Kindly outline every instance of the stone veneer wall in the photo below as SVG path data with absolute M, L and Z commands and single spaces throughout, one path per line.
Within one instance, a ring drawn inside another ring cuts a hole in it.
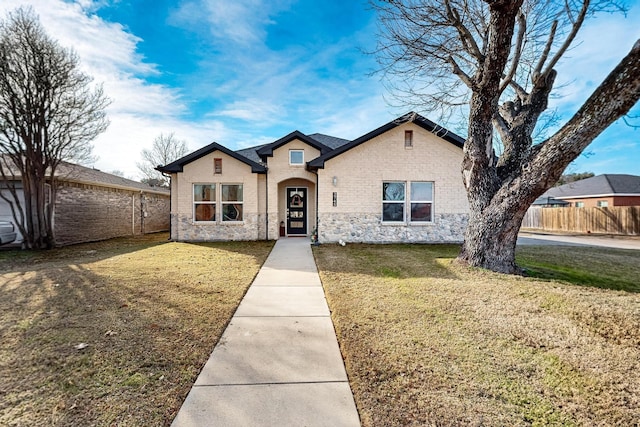
M 359 214 L 333 214 L 321 213 L 319 217 L 319 243 L 332 243 L 341 240 L 354 243 L 403 243 L 407 242 L 426 243 L 455 243 L 462 242 L 468 219 L 468 214 L 435 214 L 435 222 L 422 225 L 394 224 L 382 224 L 380 215 L 363 213 Z
M 247 241 L 264 240 L 264 228 L 265 216 L 262 214 L 250 214 L 244 213 L 244 221 L 241 223 L 194 223 L 192 215 L 172 214 L 172 239 L 182 241 Z
M 57 192 L 54 221 L 56 237 L 56 244 L 63 245 L 85 242 L 103 240 L 111 238 L 169 230 L 169 195 L 142 194 L 138 191 L 131 191 L 77 183 L 64 182 L 59 185 Z M 143 206 L 148 215 L 143 218 Z

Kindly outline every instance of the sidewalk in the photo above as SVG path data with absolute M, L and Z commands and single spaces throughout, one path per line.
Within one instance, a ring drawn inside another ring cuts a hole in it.
M 518 245 L 556 245 L 579 246 L 605 247 L 610 248 L 640 250 L 640 240 L 635 236 L 626 238 L 622 236 L 615 237 L 598 235 L 568 235 L 545 233 L 544 232 L 536 233 L 529 231 L 519 232 Z
M 172 427 L 235 426 L 360 426 L 359 419 L 319 277 L 308 239 L 304 238 L 279 239 L 256 277 L 195 383 L 173 422 Z

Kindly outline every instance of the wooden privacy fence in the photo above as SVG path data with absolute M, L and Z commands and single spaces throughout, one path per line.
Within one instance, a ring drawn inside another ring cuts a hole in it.
M 631 207 L 585 208 L 564 207 L 553 208 L 531 207 L 527 212 L 522 223 L 522 228 L 537 229 L 545 231 L 556 231 L 586 233 L 600 233 L 626 235 L 640 235 L 640 206 L 629 206 Z

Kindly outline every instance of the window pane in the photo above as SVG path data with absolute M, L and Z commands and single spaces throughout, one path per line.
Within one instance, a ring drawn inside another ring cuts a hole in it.
M 429 182 L 411 182 L 411 201 L 432 201 L 433 191 L 433 183 Z
M 223 204 L 222 209 L 222 217 L 223 221 L 243 221 L 243 204 Z
M 243 201 L 243 192 L 242 185 L 222 185 L 222 201 L 239 201 L 239 202 Z
M 215 204 L 195 204 L 195 221 L 215 221 Z
M 304 160 L 304 152 L 302 151 L 290 151 L 290 164 L 303 164 Z
M 432 221 L 431 210 L 432 203 L 411 203 L 411 221 L 416 222 L 421 222 L 419 221 L 428 222 Z
M 215 184 L 201 185 L 196 184 L 194 187 L 194 201 L 215 201 Z
M 398 222 L 404 221 L 404 203 L 383 203 L 383 221 L 400 221 Z
M 383 201 L 405 201 L 405 194 L 404 196 L 405 190 L 404 183 L 395 183 L 383 183 Z

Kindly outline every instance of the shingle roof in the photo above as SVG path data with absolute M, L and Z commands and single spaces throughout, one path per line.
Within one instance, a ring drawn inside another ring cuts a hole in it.
M 412 122 L 426 130 L 440 137 L 446 141 L 460 148 L 464 146 L 464 139 L 451 131 L 433 122 L 414 112 L 410 112 L 360 137 L 346 144 L 340 146 L 328 153 L 322 155 L 308 163 L 309 167 L 314 168 L 324 168 L 325 161 L 337 156 L 396 127 L 408 122 Z
M 274 150 L 296 139 L 300 140 L 309 145 L 319 150 L 322 154 L 329 153 L 333 149 L 325 145 L 321 142 L 306 135 L 297 130 L 257 150 L 257 154 L 262 158 L 271 157 Z
M 261 163 L 262 161 L 260 157 L 257 152 L 260 149 L 270 144 L 263 144 L 256 146 L 247 148 L 239 150 L 236 150 L 236 154 L 237 153 L 257 163 Z
M 168 188 L 156 187 L 122 177 L 79 165 L 66 162 L 62 162 L 57 169 L 56 175 L 60 180 L 104 186 L 114 188 L 120 188 L 167 194 L 171 193 Z
M 170 190 L 167 188 L 157 187 L 101 171 L 97 169 L 87 167 L 63 161 L 58 165 L 55 175 L 58 180 L 68 182 L 73 182 L 119 189 L 136 190 L 161 194 L 169 194 Z M 13 179 L 19 180 L 21 177 L 15 168 L 9 176 Z
M 327 147 L 332 150 L 350 142 L 349 140 L 319 133 L 315 133 L 310 135 L 305 135 L 308 137 Z M 264 144 L 235 151 L 237 153 L 249 159 L 258 163 L 262 163 L 262 159 L 258 153 L 258 151 L 274 143 L 267 143 L 269 144 Z
M 557 199 L 614 195 L 640 195 L 640 176 L 623 174 L 604 174 L 549 189 L 543 196 L 549 197 L 553 197 Z
M 349 140 L 319 133 L 309 134 L 308 136 L 330 148 L 333 149 L 339 148 L 341 146 L 352 142 Z

